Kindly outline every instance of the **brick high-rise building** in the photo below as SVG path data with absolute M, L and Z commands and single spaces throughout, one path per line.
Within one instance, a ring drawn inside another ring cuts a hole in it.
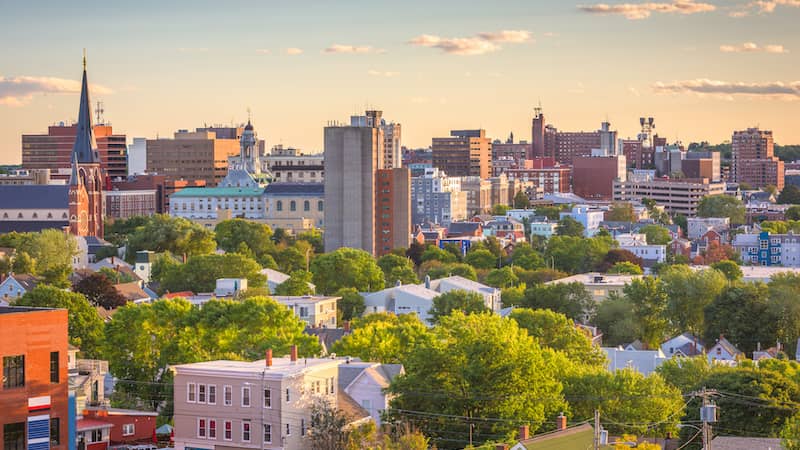
M 451 130 L 450 137 L 442 138 L 432 138 L 432 150 L 433 166 L 443 171 L 450 177 L 478 176 L 484 179 L 491 177 L 491 158 L 492 144 L 490 139 L 485 134 L 485 130 L 480 129 L 476 130 Z
M 370 126 L 357 126 L 333 125 L 324 128 L 324 156 L 325 230 L 324 237 L 325 251 L 330 252 L 342 247 L 361 249 L 374 255 L 376 251 L 375 233 L 376 175 L 380 167 L 384 143 L 383 130 L 379 127 L 381 112 L 373 110 Z
M 51 309 L 16 307 L 0 307 L 0 363 L 3 375 L 0 390 L 0 439 L 5 450 L 66 450 L 71 447 L 68 439 L 70 426 L 68 400 L 68 336 L 67 311 L 63 309 Z
M 601 150 L 608 154 L 616 154 L 616 140 L 617 132 L 610 130 L 610 122 L 602 122 L 600 130 L 588 132 L 583 131 L 575 132 L 558 131 L 554 126 L 546 124 L 541 108 L 537 108 L 532 123 L 532 158 L 554 158 L 559 164 L 572 164 L 573 157 L 592 156 L 592 150 Z
M 375 214 L 376 214 L 375 241 L 377 257 L 390 253 L 394 248 L 408 248 L 410 244 L 411 222 L 411 201 L 410 186 L 411 182 L 410 171 L 405 168 L 397 168 L 393 169 L 381 169 L 377 171 L 375 192 L 376 198 Z
M 67 179 L 69 171 L 64 170 L 71 167 L 72 148 L 75 141 L 78 129 L 78 124 L 68 125 L 61 124 L 48 127 L 48 134 L 38 134 L 22 135 L 22 165 L 24 169 L 50 169 L 52 178 Z M 93 126 L 93 132 L 101 163 L 101 167 L 109 178 L 126 177 L 128 173 L 126 134 L 114 134 L 111 125 L 98 124 Z
M 228 157 L 240 155 L 240 141 L 235 139 L 219 139 L 214 131 L 200 131 L 190 132 L 182 129 L 174 134 L 174 139 L 147 139 L 147 172 L 166 176 L 168 181 L 185 180 L 192 182 L 202 180 L 209 186 L 215 186 L 227 175 Z
M 739 183 L 748 183 L 754 188 L 761 188 L 768 185 L 776 186 L 778 190 L 782 190 L 784 186 L 784 163 L 774 156 L 774 144 L 772 132 L 755 128 L 748 128 L 747 130 L 734 132 L 732 142 L 731 181 Z
M 614 181 L 626 181 L 627 169 L 625 155 L 612 155 L 610 156 L 598 156 L 578 157 L 573 160 L 573 184 L 572 189 L 573 193 L 582 198 L 596 200 L 612 200 Z

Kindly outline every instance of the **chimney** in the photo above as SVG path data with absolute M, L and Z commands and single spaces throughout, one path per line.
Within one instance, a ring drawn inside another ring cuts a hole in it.
M 345 332 L 348 333 L 351 331 L 350 328 L 350 321 L 343 321 L 342 325 Z
M 509 448 L 510 447 L 506 444 L 502 443 L 500 444 L 496 444 L 495 446 L 495 450 L 508 450 Z
M 567 419 L 563 412 L 557 417 L 556 425 L 557 423 L 557 430 L 560 431 L 565 430 L 567 427 Z
M 267 349 L 265 353 L 265 363 L 266 367 L 271 367 L 272 365 L 272 349 L 270 348 L 271 349 Z
M 115 264 L 115 260 L 114 256 L 111 256 L 111 263 L 112 265 Z
M 529 439 L 529 426 L 527 425 L 523 425 L 519 427 L 519 440 L 522 441 Z
M 290 359 L 292 362 L 296 362 L 298 357 L 298 350 L 296 345 L 292 345 L 291 348 Z
M 431 279 L 429 275 L 426 275 L 425 278 L 425 287 L 426 289 L 430 289 L 431 281 Z
M 396 282 L 395 286 L 398 287 L 402 286 L 402 283 L 400 279 L 397 279 Z

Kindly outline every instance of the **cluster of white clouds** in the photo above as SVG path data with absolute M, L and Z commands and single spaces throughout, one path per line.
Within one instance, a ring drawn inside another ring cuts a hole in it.
M 727 53 L 758 53 L 756 52 L 779 54 L 788 53 L 788 50 L 783 45 L 775 44 L 770 44 L 761 46 L 752 42 L 747 42 L 737 45 L 720 45 L 720 51 Z
M 22 106 L 28 103 L 32 99 L 34 95 L 45 94 L 74 94 L 79 93 L 81 89 L 81 81 L 51 77 L 19 76 L 17 77 L 0 77 L 0 105 L 15 106 Z M 106 95 L 114 92 L 106 87 L 92 84 L 90 88 L 93 94 Z
M 482 32 L 470 37 L 447 38 L 436 35 L 424 34 L 417 37 L 409 41 L 409 44 L 417 46 L 436 48 L 448 54 L 469 56 L 470 55 L 479 55 L 497 51 L 502 48 L 500 44 L 509 43 L 516 44 L 528 42 L 532 41 L 532 35 L 529 31 L 521 30 L 502 30 L 494 32 Z
M 800 81 L 785 83 L 781 81 L 757 83 L 734 82 L 706 79 L 675 81 L 669 83 L 659 82 L 653 85 L 654 92 L 661 94 L 670 94 L 689 93 L 701 95 L 711 95 L 733 100 L 734 96 L 762 97 L 790 100 L 800 100 Z
M 385 53 L 385 50 L 381 49 L 377 49 L 370 46 L 359 46 L 339 44 L 334 44 L 329 47 L 323 50 L 324 53 L 333 54 L 362 54 L 381 53 Z
M 626 3 L 618 4 L 612 4 L 600 3 L 592 5 L 579 6 L 579 9 L 585 12 L 598 14 L 619 15 L 631 20 L 639 20 L 648 18 L 654 13 L 668 13 L 688 15 L 692 14 L 715 11 L 717 6 L 709 3 L 699 2 L 692 0 L 672 0 L 664 2 Z

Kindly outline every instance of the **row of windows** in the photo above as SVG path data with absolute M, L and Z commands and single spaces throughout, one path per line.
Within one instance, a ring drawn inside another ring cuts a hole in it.
M 16 423 L 3 424 L 3 450 L 25 450 L 26 430 L 26 422 L 18 422 Z M 61 430 L 59 418 L 50 418 L 49 425 L 50 445 L 55 446 L 60 445 L 60 438 Z
M 39 218 L 38 213 L 34 212 L 31 216 L 32 219 L 37 219 Z M 19 219 L 23 219 L 24 217 L 23 213 L 19 212 L 17 215 L 18 220 Z M 3 215 L 3 219 L 9 219 L 9 215 L 6 211 Z M 48 213 L 46 217 L 48 219 L 53 219 L 53 215 L 52 213 Z M 63 213 L 61 218 L 63 219 L 67 219 L 68 218 L 67 213 Z
M 197 437 L 202 439 L 217 440 L 217 432 L 218 420 L 211 418 L 197 418 Z M 241 423 L 241 442 L 251 442 L 252 438 L 252 422 L 244 419 Z M 222 439 L 226 441 L 233 441 L 233 421 L 225 419 L 222 423 Z M 263 426 L 263 443 L 269 444 L 272 443 L 273 434 L 272 425 L 264 423 Z M 305 418 L 301 418 L 301 435 L 305 435 L 307 431 L 306 422 Z M 285 437 L 291 436 L 291 425 L 288 423 L 284 424 Z
M 26 379 L 25 378 L 25 355 L 13 355 L 11 356 L 6 356 L 2 358 L 3 389 L 13 389 L 25 386 Z M 54 384 L 58 384 L 60 380 L 59 357 L 59 352 L 50 352 L 49 368 L 50 370 L 50 382 Z
M 196 383 L 191 382 L 187 384 L 187 403 L 191 403 L 215 405 L 217 401 L 216 391 L 216 385 Z M 241 387 L 241 407 L 251 407 L 251 386 L 246 385 Z M 223 406 L 233 406 L 233 387 L 230 385 L 223 385 Z M 263 394 L 263 408 L 272 408 L 272 389 L 265 388 Z M 291 393 L 289 387 L 285 391 L 285 400 L 287 403 L 291 401 Z

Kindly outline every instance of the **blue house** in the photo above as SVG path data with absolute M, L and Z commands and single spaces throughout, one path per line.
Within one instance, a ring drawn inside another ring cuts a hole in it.
M 22 296 L 33 289 L 39 283 L 40 279 L 32 275 L 26 274 L 9 274 L 0 284 L 0 304 L 7 304 L 16 299 Z

